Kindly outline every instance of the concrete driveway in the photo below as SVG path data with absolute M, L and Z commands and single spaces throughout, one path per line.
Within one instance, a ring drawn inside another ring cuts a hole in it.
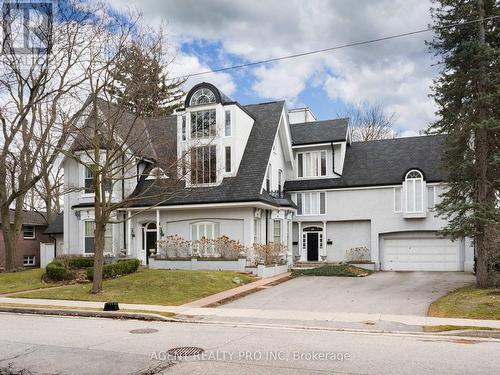
M 328 312 L 373 313 L 426 316 L 429 303 L 455 289 L 474 282 L 474 277 L 471 273 L 455 272 L 378 272 L 366 277 L 357 278 L 343 277 L 300 277 L 252 294 L 222 306 L 220 308 L 236 308 L 278 310 L 291 310 Z

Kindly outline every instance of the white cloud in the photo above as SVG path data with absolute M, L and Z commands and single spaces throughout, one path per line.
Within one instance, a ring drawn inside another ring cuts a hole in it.
M 241 0 L 174 1 L 134 0 L 112 0 L 112 4 L 120 6 L 134 4 L 142 11 L 147 22 L 160 22 L 161 18 L 165 19 L 176 43 L 185 40 L 201 39 L 221 43 L 225 52 L 234 54 L 248 61 L 252 61 L 366 40 L 424 28 L 430 23 L 430 0 L 376 0 L 370 1 L 334 0 L 295 0 L 281 1 L 263 0 L 256 2 Z M 388 112 L 397 111 L 399 128 L 415 131 L 426 127 L 433 118 L 433 108 L 432 99 L 428 98 L 430 81 L 437 72 L 431 66 L 433 61 L 424 43 L 425 38 L 430 38 L 432 34 L 420 34 L 409 37 L 329 52 L 312 56 L 283 61 L 249 70 L 253 77 L 251 88 L 258 96 L 268 99 L 286 99 L 293 104 L 297 101 L 297 96 L 306 89 L 325 90 L 330 97 L 353 103 L 362 101 L 381 104 Z M 230 92 L 235 86 L 227 75 L 216 78 L 224 81 Z M 189 66 L 183 66 L 182 73 L 197 71 L 194 63 Z M 202 78 L 215 82 L 215 76 L 207 75 Z

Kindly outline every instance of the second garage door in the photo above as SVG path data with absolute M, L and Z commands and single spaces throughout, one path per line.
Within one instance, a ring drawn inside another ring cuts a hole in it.
M 383 235 L 381 239 L 381 266 L 382 270 L 403 271 L 459 271 L 463 270 L 460 253 L 460 247 L 458 241 L 453 242 L 449 239 L 439 237 L 433 233 L 402 233 L 398 234 Z

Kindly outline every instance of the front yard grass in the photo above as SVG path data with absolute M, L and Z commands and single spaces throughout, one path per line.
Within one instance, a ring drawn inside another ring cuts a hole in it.
M 103 292 L 94 295 L 90 293 L 91 284 L 76 284 L 50 290 L 43 290 L 16 294 L 15 297 L 90 301 L 115 301 L 123 303 L 167 305 L 179 305 L 189 302 L 229 289 L 254 281 L 254 277 L 236 272 L 216 271 L 154 270 L 144 269 L 132 274 L 113 279 L 105 280 L 103 284 Z M 236 279 L 240 279 L 240 283 L 236 283 Z
M 460 288 L 440 298 L 432 303 L 429 308 L 428 315 L 435 317 L 465 318 L 480 319 L 500 320 L 500 288 L 479 289 L 472 285 L 467 287 Z
M 367 276 L 373 272 L 348 264 L 339 264 L 337 265 L 327 265 L 316 268 L 310 269 L 295 269 L 292 273 L 292 277 L 303 276 L 333 276 L 350 277 Z
M 47 283 L 42 280 L 42 276 L 45 272 L 45 269 L 38 268 L 15 272 L 0 272 L 0 294 L 10 293 L 34 289 L 45 288 L 61 285 L 58 283 Z

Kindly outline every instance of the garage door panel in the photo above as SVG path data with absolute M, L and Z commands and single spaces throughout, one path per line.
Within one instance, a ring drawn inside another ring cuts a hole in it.
M 383 270 L 418 271 L 460 271 L 460 250 L 457 242 L 435 236 L 423 237 L 416 234 L 412 236 L 392 238 L 389 236 L 384 236 L 382 241 L 383 245 L 381 249 L 382 267 Z

